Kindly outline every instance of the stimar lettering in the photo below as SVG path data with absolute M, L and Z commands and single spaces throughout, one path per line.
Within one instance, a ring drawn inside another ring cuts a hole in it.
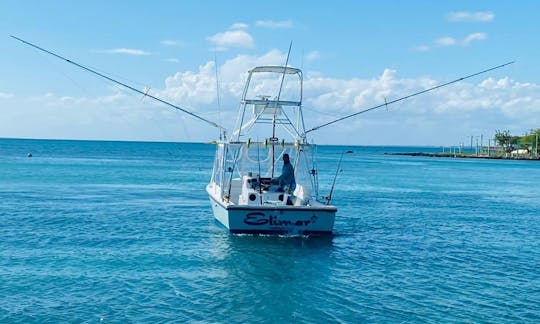
M 267 216 L 261 212 L 253 212 L 246 215 L 244 219 L 244 223 L 250 225 L 263 225 L 268 224 L 271 226 L 307 226 L 315 222 L 317 217 L 314 214 L 309 220 L 299 220 L 295 221 L 287 220 L 281 220 L 277 219 L 277 216 L 271 215 Z

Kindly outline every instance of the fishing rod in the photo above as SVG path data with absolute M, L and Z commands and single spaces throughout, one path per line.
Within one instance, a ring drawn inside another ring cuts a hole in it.
M 501 68 L 508 65 L 515 63 L 515 61 L 512 61 L 472 74 L 450 81 L 443 84 L 432 87 L 409 95 L 387 102 L 385 98 L 385 103 L 351 114 L 334 120 L 312 128 L 304 132 L 304 136 L 308 133 L 317 130 L 321 128 L 344 120 L 382 107 L 386 107 L 389 105 L 409 98 L 447 86 L 451 84 L 459 82 L 490 71 Z
M 152 98 L 153 99 L 164 104 L 181 111 L 191 116 L 207 123 L 214 127 L 218 128 L 223 131 L 225 131 L 225 128 L 218 124 L 202 117 L 184 108 L 178 106 L 159 98 L 152 95 L 148 94 L 148 91 L 141 91 L 131 86 L 107 76 L 90 68 L 50 51 L 15 36 L 11 35 L 9 36 L 25 44 L 48 54 L 65 61 L 80 68 L 119 85 L 143 95 L 143 96 Z
M 221 108 L 220 95 L 219 78 L 219 74 L 217 58 L 216 50 L 214 50 L 214 58 L 215 68 L 216 88 L 217 103 L 218 109 L 218 122 L 221 123 Z M 223 129 L 223 135 L 220 131 L 220 140 L 225 140 L 225 132 Z
M 354 152 L 350 150 L 346 151 L 343 151 L 341 154 L 337 167 L 335 175 L 333 181 L 330 191 L 329 195 L 325 197 L 327 201 L 326 205 L 329 205 L 332 199 L 332 197 L 336 181 L 338 175 L 341 170 L 340 169 L 342 160 L 345 153 L 350 154 L 351 154 Z
M 263 204 L 262 195 L 261 173 L 260 154 L 260 144 L 257 138 L 257 151 L 258 169 L 258 179 L 257 179 L 259 190 L 260 203 L 261 205 Z

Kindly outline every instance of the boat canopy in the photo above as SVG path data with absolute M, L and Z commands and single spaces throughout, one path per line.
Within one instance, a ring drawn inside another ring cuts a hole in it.
M 249 71 L 250 73 L 261 72 L 281 73 L 290 74 L 297 74 L 301 75 L 302 73 L 303 72 L 299 69 L 290 67 L 278 66 L 261 66 L 253 68 Z

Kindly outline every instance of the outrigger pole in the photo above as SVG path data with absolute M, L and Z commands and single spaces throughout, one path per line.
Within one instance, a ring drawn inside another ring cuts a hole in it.
M 109 77 L 92 69 L 59 55 L 45 49 L 29 42 L 12 35 L 9 35 L 13 38 L 25 44 L 65 61 L 91 73 L 92 73 L 119 85 L 153 99 L 164 104 L 181 111 L 189 115 L 207 123 L 214 127 L 218 128 L 223 131 L 225 131 L 225 128 L 218 124 L 202 117 L 197 115 L 196 114 L 178 106 L 154 96 L 147 93 L 147 91 L 141 91 L 133 87 Z
M 278 106 L 280 99 L 286 73 L 291 50 L 292 46 L 292 42 L 291 40 L 290 44 L 282 76 L 278 93 L 275 105 L 275 108 L 272 123 L 273 128 L 272 129 L 272 164 L 271 175 L 272 179 L 274 177 L 275 163 L 275 144 L 274 140 L 276 139 L 276 118 Z
M 388 102 L 387 102 L 385 98 L 385 103 L 351 114 L 334 120 L 312 128 L 306 131 L 305 131 L 304 135 L 310 132 L 317 130 L 321 128 L 341 121 L 350 118 L 382 107 L 386 107 L 391 104 L 425 93 L 440 88 L 444 87 L 451 84 L 456 83 L 461 81 L 493 70 L 498 69 L 511 64 L 515 63 L 515 60 L 507 63 L 487 69 L 482 71 L 459 78 L 449 82 L 420 91 Z

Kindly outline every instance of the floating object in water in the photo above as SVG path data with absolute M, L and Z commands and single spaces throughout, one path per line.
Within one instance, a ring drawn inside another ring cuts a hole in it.
M 32 157 L 33 156 L 32 153 L 28 153 L 27 156 L 28 157 Z

